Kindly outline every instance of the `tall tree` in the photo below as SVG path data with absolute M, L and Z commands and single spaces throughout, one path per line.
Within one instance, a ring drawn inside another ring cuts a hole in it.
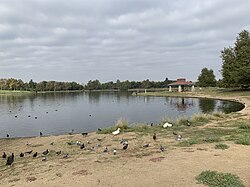
M 236 40 L 235 45 L 232 49 L 232 47 L 224 48 L 224 49 L 221 53 L 222 63 L 223 61 L 222 68 L 222 72 L 223 82 L 226 87 L 249 87 L 250 85 L 250 35 L 248 31 L 244 30 L 237 36 Z
M 216 81 L 215 76 L 212 69 L 203 68 L 201 71 L 201 74 L 199 75 L 197 84 L 202 87 L 211 87 L 209 86 L 213 87 L 216 86 Z

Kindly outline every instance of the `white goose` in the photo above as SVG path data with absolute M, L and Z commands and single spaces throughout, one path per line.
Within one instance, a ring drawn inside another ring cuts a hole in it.
M 163 126 L 163 128 L 172 127 L 173 125 L 173 124 L 166 122 Z

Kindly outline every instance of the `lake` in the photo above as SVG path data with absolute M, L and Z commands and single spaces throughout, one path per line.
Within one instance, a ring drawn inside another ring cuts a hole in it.
M 80 92 L 72 93 L 45 93 L 21 95 L 0 95 L 0 138 L 6 137 L 7 132 L 12 137 L 38 136 L 40 131 L 45 135 L 55 135 L 67 133 L 69 130 L 74 129 L 76 133 L 95 131 L 98 128 L 113 126 L 119 118 L 127 119 L 129 123 L 159 123 L 165 117 L 175 119 L 181 116 L 189 117 L 197 113 L 208 113 L 221 111 L 226 113 L 238 111 L 244 108 L 244 105 L 236 102 L 209 99 L 189 98 L 165 97 L 137 96 L 133 96 L 128 92 Z

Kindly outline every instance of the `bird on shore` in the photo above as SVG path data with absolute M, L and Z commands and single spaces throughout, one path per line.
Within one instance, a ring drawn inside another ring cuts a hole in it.
M 25 152 L 25 153 L 30 154 L 34 151 L 32 150 L 30 151 Z
M 47 149 L 41 154 L 46 155 L 49 153 L 49 150 Z
M 151 123 L 150 125 L 152 128 L 153 124 L 153 123 Z
M 89 133 L 85 132 L 81 134 L 84 136 L 87 136 L 88 134 Z
M 120 144 L 124 144 L 122 143 L 127 142 L 129 141 L 126 139 L 121 138 L 123 139 L 120 141 Z
M 149 147 L 149 144 L 144 144 L 143 146 L 144 148 Z
M 128 142 L 124 142 L 123 145 L 123 150 L 126 150 L 128 147 Z
M 76 141 L 76 145 L 81 146 L 82 145 L 80 141 Z
M 4 152 L 2 156 L 3 159 L 6 159 L 7 156 L 5 152 Z
M 173 124 L 166 122 L 163 126 L 163 128 L 172 127 L 173 125 Z
M 117 154 L 117 150 L 115 148 L 113 151 L 114 156 L 115 155 Z
M 13 164 L 14 160 L 14 153 L 11 154 L 13 155 L 8 156 L 7 159 L 6 165 L 12 166 L 11 165 Z
M 187 127 L 188 126 L 192 126 L 191 125 L 188 119 L 186 122 Z
M 73 135 L 74 131 L 74 129 L 73 129 L 67 133 L 70 135 Z
M 67 153 L 63 155 L 64 160 L 65 159 L 69 157 L 69 154 Z
M 98 131 L 102 131 L 102 129 L 100 128 L 98 128 Z
M 38 153 L 37 152 L 33 154 L 33 158 L 37 157 Z
M 176 140 L 179 141 L 183 138 L 182 137 L 179 133 L 176 137 Z
M 84 142 L 80 147 L 80 149 L 86 148 L 85 147 Z
M 44 135 L 42 134 L 44 133 L 40 132 L 40 136 Z
M 106 145 L 103 151 L 104 152 L 108 152 L 108 149 Z
M 57 151 L 56 154 L 59 155 L 61 154 L 61 151 Z
M 24 157 L 24 153 L 20 153 L 20 157 Z
M 116 129 L 118 130 L 112 132 L 113 135 L 118 135 L 120 132 L 120 128 Z
M 9 134 L 7 134 L 6 137 L 9 138 Z
M 156 140 L 157 136 L 156 138 L 156 133 L 154 133 L 153 138 L 153 140 Z
M 161 144 L 160 146 L 160 151 L 163 152 L 164 150 L 164 148 Z
M 47 161 L 47 158 L 44 156 L 42 159 L 42 161 Z

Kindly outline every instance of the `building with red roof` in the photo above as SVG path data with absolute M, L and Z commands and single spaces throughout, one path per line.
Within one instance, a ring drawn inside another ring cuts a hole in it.
M 169 88 L 169 91 L 172 92 L 172 88 L 175 87 L 173 88 L 178 88 L 178 92 L 187 91 L 189 91 L 191 88 L 191 91 L 194 91 L 194 83 L 191 81 L 186 81 L 186 79 L 184 78 L 179 78 L 176 80 L 177 81 L 170 84 L 168 84 Z

